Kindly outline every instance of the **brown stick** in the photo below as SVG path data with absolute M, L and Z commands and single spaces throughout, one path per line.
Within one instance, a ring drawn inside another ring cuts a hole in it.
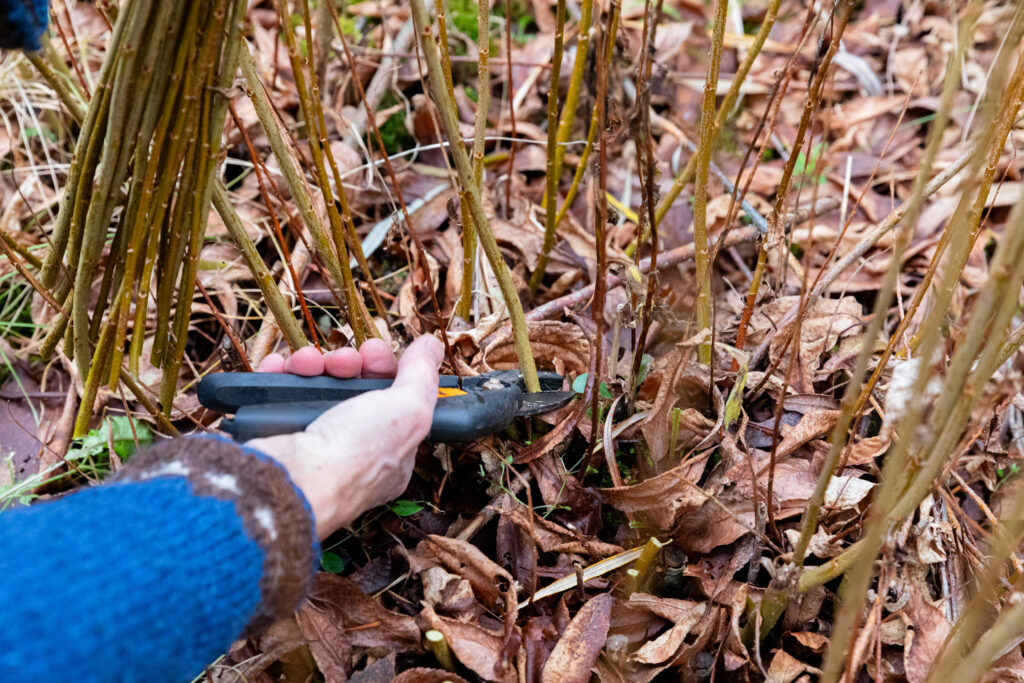
M 560 316 L 564 308 L 577 306 L 589 300 L 594 295 L 595 285 L 590 285 L 536 307 L 525 315 L 528 321 L 548 320 Z M 657 266 L 659 270 L 694 259 L 694 248 L 692 244 L 687 244 L 658 255 Z M 721 247 L 730 247 L 755 241 L 760 234 L 756 227 L 747 227 L 731 231 L 726 237 Z M 606 288 L 610 290 L 623 284 L 627 278 L 619 275 L 608 275 L 606 279 Z M 650 259 L 640 260 L 639 268 L 642 273 L 650 272 Z M 504 327 L 494 333 L 499 334 L 504 331 Z

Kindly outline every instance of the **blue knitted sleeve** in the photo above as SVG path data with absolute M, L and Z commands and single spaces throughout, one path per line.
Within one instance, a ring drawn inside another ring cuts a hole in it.
M 233 640 L 293 611 L 306 594 L 318 554 L 312 519 L 304 499 L 279 466 L 268 458 L 219 439 L 176 439 L 138 454 L 113 482 L 0 516 L 0 681 L 190 681 L 229 647 Z
M 47 25 L 48 5 L 48 0 L 0 0 L 0 48 L 11 49 L 40 50 L 41 46 L 39 40 Z

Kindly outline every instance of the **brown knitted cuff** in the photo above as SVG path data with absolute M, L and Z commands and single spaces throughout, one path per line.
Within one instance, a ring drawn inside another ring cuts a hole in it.
M 319 554 L 313 517 L 307 501 L 280 464 L 256 450 L 245 448 L 229 440 L 212 436 L 198 436 L 164 441 L 137 453 L 110 481 L 141 481 L 162 476 L 181 476 L 189 482 L 195 495 L 233 501 L 248 534 L 261 546 L 265 554 L 262 578 L 260 582 L 261 602 L 247 628 L 246 635 L 262 630 L 275 621 L 293 613 L 305 598 L 316 570 Z

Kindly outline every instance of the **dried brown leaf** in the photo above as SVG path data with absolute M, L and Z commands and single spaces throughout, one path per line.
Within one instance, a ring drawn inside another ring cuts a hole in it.
M 394 678 L 391 683 L 469 683 L 464 678 L 453 673 L 440 669 L 432 669 L 419 667 L 404 671 Z
M 529 321 L 528 326 L 531 348 L 535 359 L 540 369 L 552 369 L 565 375 L 577 375 L 587 372 L 590 352 L 590 344 L 585 334 L 577 325 L 558 321 Z M 483 364 L 486 369 L 509 369 L 518 368 L 518 361 L 510 327 L 502 331 L 484 349 L 482 354 Z
M 353 646 L 375 649 L 383 652 L 415 652 L 421 650 L 419 629 L 412 617 L 397 614 L 383 607 L 373 598 L 362 592 L 354 582 L 336 575 L 322 572 L 317 574 L 310 596 L 311 601 L 345 626 L 350 641 Z
M 941 609 L 930 603 L 917 586 L 908 583 L 907 588 L 910 592 L 909 599 L 902 612 L 913 628 L 907 629 L 904 650 L 904 664 L 907 678 L 910 683 L 918 683 L 925 680 L 932 665 L 937 658 L 950 629 L 950 625 Z
M 452 615 L 461 617 L 478 616 L 483 610 L 476 601 L 470 582 L 452 574 L 439 567 L 430 567 L 420 573 L 423 587 L 423 599 L 435 608 Z
M 443 634 L 455 656 L 461 663 L 486 680 L 491 681 L 505 680 L 505 669 L 502 663 L 504 640 L 500 632 L 491 630 L 475 623 L 468 623 L 439 615 L 427 604 L 419 615 L 418 621 L 423 630 L 438 630 Z
M 609 488 L 599 490 L 605 502 L 620 511 L 629 514 L 642 514 L 661 529 L 669 529 L 684 511 L 692 510 L 704 504 L 707 498 L 699 489 L 695 481 L 702 473 L 703 468 L 693 467 L 691 463 L 684 463 L 668 471 L 635 485 Z
M 363 670 L 353 673 L 349 679 L 349 683 L 392 683 L 395 679 L 396 657 L 395 653 L 390 653 L 385 657 L 377 660 L 366 666 Z
M 785 435 L 777 446 L 776 457 L 780 458 L 789 455 L 801 446 L 815 439 L 828 434 L 834 426 L 839 416 L 839 411 L 829 410 L 813 410 L 803 415 L 797 425 L 788 430 L 783 430 Z
M 490 559 L 478 548 L 469 542 L 437 535 L 431 535 L 418 546 L 423 552 L 442 564 L 451 572 L 467 580 L 483 603 L 491 609 L 500 611 L 506 590 L 513 580 L 509 573 Z
M 653 460 L 658 463 L 667 456 L 670 443 L 674 409 L 679 408 L 681 412 L 678 418 L 677 444 L 684 448 L 694 448 L 703 441 L 714 428 L 716 422 L 708 418 L 701 412 L 707 406 L 710 377 L 705 366 L 689 360 L 693 350 L 679 346 L 667 356 L 655 362 L 649 372 L 642 391 L 647 393 L 657 386 L 657 392 L 650 410 L 651 416 L 643 425 L 642 430 Z
M 767 680 L 771 683 L 790 683 L 805 671 L 805 665 L 784 651 L 779 649 L 773 658 L 769 667 Z
M 641 607 L 671 622 L 673 626 L 653 640 L 647 642 L 629 657 L 630 661 L 640 664 L 654 665 L 666 663 L 676 657 L 686 637 L 703 617 L 707 604 L 683 600 L 666 598 L 645 594 L 632 594 L 628 604 L 632 607 Z
M 579 611 L 566 628 L 547 661 L 544 667 L 541 679 L 542 683 L 575 683 L 589 680 L 591 671 L 605 642 L 609 628 L 611 609 L 613 600 L 610 594 L 604 593 L 588 601 Z
M 537 544 L 543 552 L 568 553 L 598 557 L 605 557 L 621 552 L 623 548 L 572 531 L 538 515 L 533 515 L 532 523 L 525 505 L 516 505 L 507 510 L 503 510 L 502 514 L 528 533 L 532 525 Z
M 317 607 L 307 601 L 296 614 L 296 620 L 302 633 L 306 640 L 311 653 L 326 683 L 346 682 L 352 667 L 352 647 L 341 621 L 333 615 Z

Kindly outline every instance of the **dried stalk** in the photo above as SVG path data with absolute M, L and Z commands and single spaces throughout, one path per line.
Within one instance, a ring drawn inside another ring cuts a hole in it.
M 967 227 L 970 231 L 972 244 L 976 241 L 981 232 L 981 219 L 993 182 L 999 159 L 1002 155 L 1003 146 L 1024 105 L 1024 59 L 1020 59 L 1007 90 L 1012 96 L 1007 99 L 998 118 L 998 127 L 995 141 L 989 151 L 987 164 L 974 203 L 969 212 Z M 930 264 L 909 305 L 876 365 L 875 369 L 861 391 L 855 412 L 859 412 L 863 408 L 888 362 L 931 288 L 933 277 L 949 243 L 951 233 L 943 231 Z M 964 194 L 954 214 L 960 214 L 967 209 L 969 195 Z M 920 342 L 920 334 L 913 337 L 909 343 L 911 349 L 916 349 Z M 1015 17 L 1015 32 L 1019 40 L 1020 30 L 1020 12 Z M 962 261 L 951 266 L 960 273 L 967 263 Z M 932 307 L 932 315 L 945 314 L 945 308 Z
M 636 102 L 639 121 L 634 139 L 639 167 L 642 201 L 638 233 L 649 231 L 651 238 L 650 271 L 641 310 L 639 335 L 636 340 L 629 378 L 630 399 L 638 378 L 643 356 L 647 343 L 658 279 L 657 268 L 659 237 L 655 216 L 655 204 L 656 166 L 651 129 L 651 75 L 653 60 L 650 50 L 642 49 L 638 77 Z M 654 6 L 647 0 L 644 15 L 643 45 L 654 46 L 657 27 L 661 12 L 661 0 Z M 613 354 L 612 363 L 617 360 Z
M 964 337 L 958 345 L 946 375 L 944 392 L 931 410 L 931 429 L 927 430 L 926 443 L 918 444 L 912 440 L 925 409 L 924 402 L 912 402 L 895 430 L 898 435 L 910 435 L 896 440 L 883 468 L 880 486 L 865 527 L 860 559 L 848 574 L 845 595 L 848 601 L 836 617 L 836 633 L 845 636 L 853 632 L 863 595 L 871 579 L 873 563 L 865 560 L 876 555 L 889 529 L 902 518 L 914 510 L 934 481 L 949 454 L 963 429 L 970 406 L 976 401 L 977 381 L 985 381 L 994 369 L 992 363 L 999 355 L 1003 332 L 1009 322 L 1010 300 L 1015 304 L 1017 289 L 1024 274 L 1018 255 L 1024 240 L 1024 207 L 1018 205 L 993 261 L 990 278 L 977 301 Z M 927 360 L 915 383 L 913 395 L 920 395 L 932 375 L 927 361 L 939 346 L 943 333 L 942 325 L 936 320 L 924 332 L 920 357 Z M 966 217 L 954 216 L 947 229 L 953 235 L 947 263 L 955 263 L 970 246 L 970 232 L 963 227 Z M 947 267 L 942 275 L 939 291 L 952 291 L 951 284 L 959 280 L 959 272 Z M 826 661 L 826 672 L 836 677 L 843 661 L 842 652 L 830 653 Z M 988 148 L 995 137 L 994 127 L 983 124 L 983 140 L 979 150 Z M 988 333 L 987 344 L 982 338 Z
M 826 490 L 838 463 L 839 457 L 848 441 L 848 432 L 858 407 L 857 397 L 862 380 L 874 350 L 873 340 L 879 335 L 894 293 L 902 265 L 903 255 L 910 241 L 924 198 L 924 191 L 949 120 L 952 100 L 960 84 L 960 63 L 974 24 L 970 20 L 961 23 L 961 33 L 949 61 L 937 116 L 930 129 L 925 151 L 908 205 L 903 228 L 899 231 L 890 264 L 875 302 L 874 308 L 858 354 L 854 370 L 844 391 L 842 410 L 830 436 L 830 449 L 822 467 L 815 489 L 807 504 L 801 523 L 801 535 L 794 548 L 793 561 L 798 566 L 802 566 L 808 545 L 816 529 Z
M 608 219 L 607 190 L 607 112 L 608 84 L 611 61 L 605 58 L 597 63 L 597 87 L 595 112 L 597 119 L 597 128 L 601 136 L 598 149 L 599 157 L 595 187 L 594 230 L 597 256 L 594 293 L 591 311 L 595 329 L 593 338 L 591 367 L 584 396 L 591 396 L 591 433 L 588 453 L 594 454 L 600 419 L 600 384 L 604 371 L 604 353 L 602 349 L 604 333 L 606 294 L 605 274 L 608 268 L 606 234 L 606 227 Z M 606 29 L 598 40 L 609 42 L 612 30 L 618 20 L 621 7 L 619 0 L 612 0 L 608 15 Z M 606 49 L 603 53 L 607 56 L 611 52 Z

